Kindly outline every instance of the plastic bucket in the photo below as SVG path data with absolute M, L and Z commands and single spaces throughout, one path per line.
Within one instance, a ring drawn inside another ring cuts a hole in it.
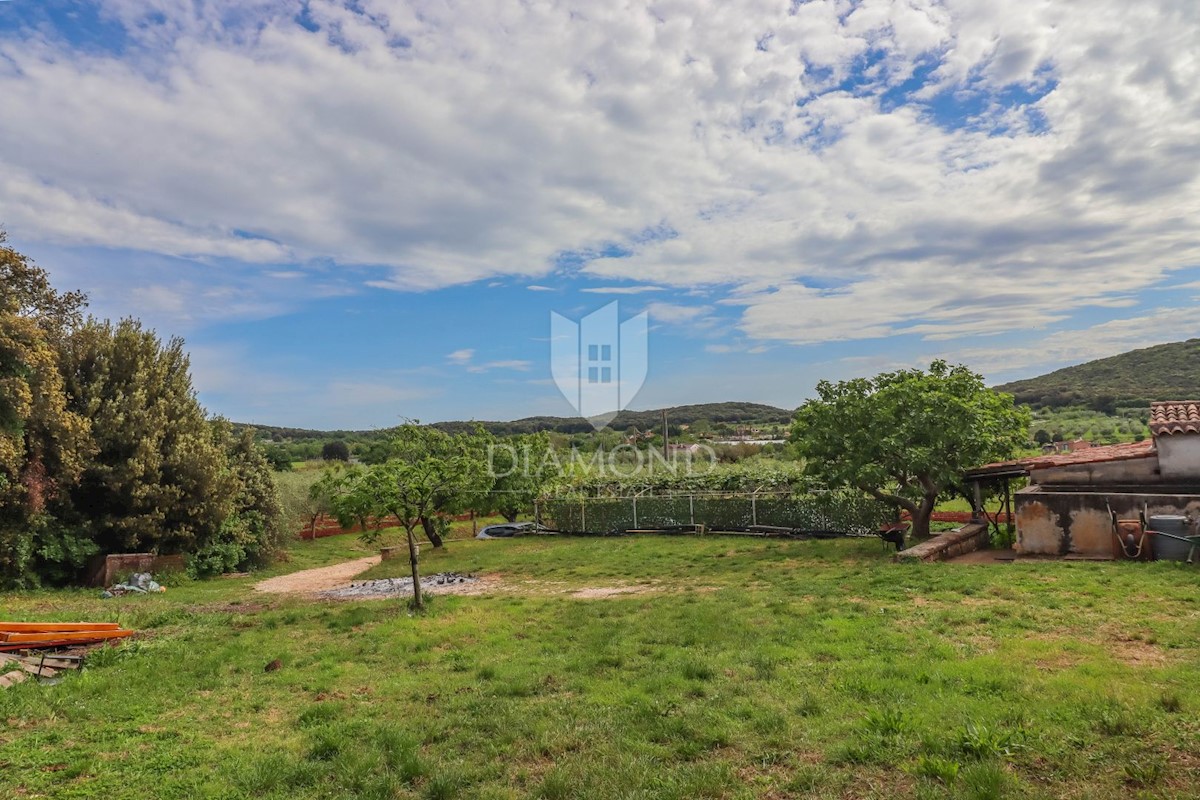
M 1190 543 L 1165 536 L 1155 537 L 1154 549 L 1156 558 L 1160 560 L 1187 561 L 1191 548 Z M 1186 516 L 1176 515 L 1157 515 L 1150 518 L 1149 523 L 1152 530 L 1177 536 L 1188 536 L 1191 532 L 1190 520 Z

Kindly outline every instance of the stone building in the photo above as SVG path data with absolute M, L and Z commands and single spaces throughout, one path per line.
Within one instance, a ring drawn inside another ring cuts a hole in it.
M 1087 448 L 1071 452 L 1046 454 L 983 466 L 966 472 L 965 479 L 979 487 L 1001 485 L 1017 521 L 1015 549 L 1019 554 L 1039 554 L 1084 557 L 1110 557 L 1114 556 L 1113 515 L 1126 520 L 1161 515 L 1182 515 L 1190 518 L 1192 531 L 1200 517 L 1200 401 L 1153 402 L 1149 422 L 1152 438 L 1140 442 Z M 1026 478 L 1028 484 L 1009 496 L 1008 487 Z

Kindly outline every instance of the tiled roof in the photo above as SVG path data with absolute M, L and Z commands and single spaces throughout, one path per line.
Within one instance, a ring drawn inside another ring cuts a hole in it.
M 990 473 L 1010 473 L 1017 469 L 1026 472 L 1031 470 L 1118 461 L 1148 457 L 1156 454 L 1153 439 L 1147 439 L 1141 442 L 1126 443 L 1088 448 L 1071 452 L 1044 454 L 1010 461 L 993 463 L 974 468 L 967 472 L 967 477 L 985 477 Z
M 1200 433 L 1200 401 L 1185 401 L 1156 402 L 1151 404 L 1149 426 L 1152 433 L 1156 436 L 1189 433 Z

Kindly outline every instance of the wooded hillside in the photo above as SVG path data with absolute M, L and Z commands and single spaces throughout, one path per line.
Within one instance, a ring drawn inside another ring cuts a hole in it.
M 1038 407 L 1059 407 L 1081 405 L 1111 414 L 1119 407 L 1143 406 L 1154 400 L 1193 399 L 1200 396 L 1200 338 L 1185 341 L 1140 349 L 1062 369 L 1037 377 L 1005 384 L 995 388 L 1014 394 L 1018 402 Z

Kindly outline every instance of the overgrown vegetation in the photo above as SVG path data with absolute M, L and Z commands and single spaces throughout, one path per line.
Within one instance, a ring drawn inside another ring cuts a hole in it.
M 0 232 L 0 445 L 0 585 L 34 585 L 75 580 L 92 556 L 124 551 L 194 554 L 190 568 L 196 574 L 209 574 L 263 564 L 280 543 L 279 509 L 268 463 L 249 434 L 235 435 L 228 423 L 208 420 L 192 389 L 187 356 L 179 339 L 165 343 L 133 319 L 114 323 L 83 318 L 85 299 L 80 293 L 57 293 L 43 270 L 4 243 Z
M 426 570 L 503 574 L 496 594 L 473 597 L 434 596 L 428 614 L 411 616 L 387 602 L 329 603 L 256 595 L 250 578 L 182 584 L 159 596 L 98 601 L 91 592 L 2 594 L 0 603 L 13 618 L 72 620 L 105 614 L 151 634 L 53 687 L 28 683 L 0 692 L 0 753 L 4 790 L 18 797 L 315 798 L 652 798 L 1008 798 L 1112 800 L 1195 797 L 1200 791 L 1194 756 L 1200 746 L 1200 710 L 1193 691 L 1200 675 L 1200 585 L 1184 564 L 1046 563 L 999 566 L 895 565 L 873 541 L 793 542 L 698 537 L 591 540 L 534 538 L 464 543 L 426 556 Z M 369 552 L 353 536 L 293 544 L 289 569 L 339 561 Z M 642 587 L 602 601 L 572 597 L 579 588 Z M 392 561 L 364 577 L 401 576 L 408 564 Z

